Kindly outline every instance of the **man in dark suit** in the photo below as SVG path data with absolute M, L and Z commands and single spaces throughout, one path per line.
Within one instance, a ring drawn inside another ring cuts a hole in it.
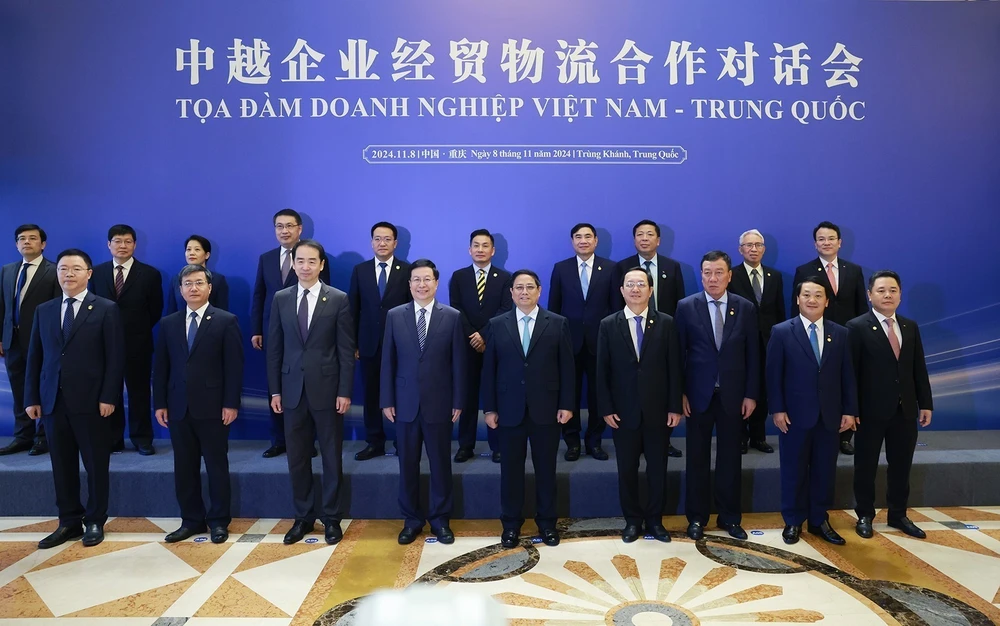
M 161 318 L 163 307 L 162 277 L 155 267 L 139 262 L 134 256 L 137 238 L 133 227 L 118 223 L 108 230 L 108 244 L 113 260 L 97 265 L 93 270 L 90 287 L 96 295 L 117 303 L 125 333 L 125 386 L 128 392 L 128 431 L 130 440 L 140 455 L 154 455 L 151 410 L 151 373 L 154 344 L 152 330 Z M 125 412 L 124 397 L 116 403 L 115 412 L 110 421 L 112 433 L 112 452 L 124 451 Z
M 793 283 L 797 285 L 810 275 L 818 279 L 828 295 L 829 306 L 824 318 L 844 327 L 847 322 L 867 311 L 864 279 L 861 267 L 837 256 L 842 244 L 840 227 L 828 221 L 822 221 L 813 231 L 814 243 L 820 257 L 796 268 Z M 840 452 L 846 455 L 854 455 L 854 448 L 851 441 L 854 431 L 849 429 L 842 432 L 840 436 Z M 800 313 L 795 298 L 792 299 L 791 312 L 793 317 Z
M 364 389 L 364 405 L 363 410 L 367 447 L 355 454 L 355 459 L 361 461 L 384 455 L 386 437 L 380 407 L 380 373 L 382 361 L 382 345 L 386 316 L 389 310 L 412 300 L 408 283 L 410 264 L 393 256 L 398 243 L 398 230 L 392 223 L 378 222 L 371 229 L 372 248 L 375 254 L 374 258 L 359 264 L 353 270 L 348 293 L 354 322 L 358 358 L 361 362 L 361 372 Z
M 597 345 L 598 329 L 603 319 L 613 311 L 612 293 L 618 287 L 614 282 L 614 266 L 612 262 L 595 254 L 598 239 L 595 228 L 591 224 L 581 223 L 571 228 L 571 241 L 576 253 L 573 257 L 556 263 L 552 272 L 548 310 L 568 318 L 575 356 L 576 382 L 575 401 L 573 416 L 562 428 L 567 448 L 564 459 L 575 462 L 580 456 L 582 421 L 580 413 L 584 376 L 587 386 L 588 426 L 584 438 L 585 451 L 597 460 L 607 460 L 608 456 L 601 446 L 605 423 L 595 409 L 598 405 L 596 377 Z
M 513 274 L 511 292 L 517 308 L 493 318 L 485 331 L 487 336 L 482 373 L 483 404 L 487 426 L 498 434 L 501 456 L 501 520 L 503 527 L 501 542 L 505 548 L 518 546 L 523 517 L 526 446 L 530 439 L 536 491 L 536 523 L 544 543 L 550 546 L 559 545 L 559 535 L 556 529 L 556 465 L 560 435 L 560 425 L 568 421 L 574 404 L 575 372 L 571 337 L 566 319 L 538 307 L 541 291 L 540 279 L 532 270 L 519 270 Z
M 229 425 L 236 419 L 241 399 L 243 367 L 243 346 L 237 317 L 210 304 L 214 275 L 203 266 L 191 264 L 184 267 L 179 274 L 185 308 L 163 318 L 157 340 L 154 365 L 153 388 L 155 416 L 160 425 L 169 429 L 174 455 L 175 490 L 181 513 L 181 527 L 166 536 L 166 543 L 179 542 L 210 529 L 212 543 L 224 543 L 228 538 L 231 494 L 228 455 Z M 207 512 L 202 498 L 200 462 L 203 457 L 209 484 L 209 506 Z
M 658 253 L 661 237 L 661 227 L 653 220 L 643 219 L 633 227 L 633 237 L 637 255 L 630 256 L 617 263 L 613 277 L 613 285 L 619 285 L 623 274 L 633 267 L 642 267 L 653 277 L 653 294 L 650 301 L 653 309 L 672 316 L 676 313 L 678 302 L 685 297 L 685 287 L 680 265 L 674 260 Z M 613 308 L 620 311 L 625 305 L 625 300 L 616 289 L 612 289 Z M 668 456 L 675 458 L 683 457 L 683 453 L 669 442 L 673 429 L 668 426 Z
M 454 543 L 454 535 L 449 526 L 452 504 L 452 477 L 450 451 L 452 424 L 458 421 L 465 401 L 466 369 L 466 340 L 458 311 L 435 300 L 440 274 L 434 263 L 426 259 L 414 261 L 410 269 L 409 282 L 413 302 L 393 308 L 386 317 L 382 357 L 380 392 L 384 416 L 396 424 L 399 467 L 399 505 L 406 521 L 397 541 L 402 545 L 412 543 L 421 532 L 426 520 L 440 543 Z M 429 507 L 425 515 L 419 501 L 421 447 L 426 447 L 430 469 L 430 488 Z
M 739 241 L 739 252 L 745 261 L 733 270 L 729 291 L 750 301 L 756 309 L 760 340 L 760 382 L 756 406 L 750 417 L 743 421 L 744 427 L 741 450 L 745 455 L 750 447 L 768 454 L 773 453 L 773 449 L 766 441 L 765 426 L 768 409 L 766 398 L 766 385 L 765 368 L 766 348 L 773 326 L 786 319 L 783 290 L 783 280 L 780 272 L 761 263 L 766 248 L 763 236 L 757 229 L 751 229 L 741 235 Z
M 485 228 L 471 232 L 469 252 L 473 259 L 473 265 L 462 268 L 454 272 L 449 282 L 449 304 L 460 312 L 464 332 L 468 338 L 467 361 L 468 370 L 467 383 L 467 396 L 458 427 L 459 448 L 454 458 L 454 462 L 461 463 L 473 458 L 477 432 L 480 397 L 480 377 L 483 365 L 483 354 L 486 348 L 483 332 L 491 318 L 512 308 L 509 271 L 491 265 L 495 250 L 495 237 Z M 486 433 L 494 462 L 500 462 L 501 457 L 496 430 L 491 428 Z
M 32 457 L 48 452 L 43 425 L 28 417 L 24 409 L 24 389 L 26 358 L 35 308 L 42 303 L 60 296 L 61 292 L 56 276 L 56 265 L 42 256 L 47 238 L 45 231 L 35 224 L 25 224 L 15 228 L 15 241 L 22 260 L 2 266 L 0 271 L 0 356 L 4 356 L 13 402 L 14 422 L 13 441 L 0 450 L 0 455 L 7 455 L 28 450 Z
M 207 262 L 211 255 L 211 244 L 208 239 L 199 235 L 190 235 L 185 243 L 185 260 L 188 265 L 198 265 L 207 268 Z M 209 302 L 214 308 L 229 311 L 229 289 L 227 281 L 220 272 L 212 271 L 212 287 L 209 297 Z M 169 315 L 185 308 L 185 302 L 180 284 L 180 274 L 171 278 L 170 287 L 168 294 L 165 315 Z
M 684 372 L 683 414 L 687 419 L 686 515 L 689 522 L 687 533 L 692 540 L 701 540 L 710 515 L 712 431 L 717 433 L 717 445 L 714 490 L 718 526 L 737 539 L 745 540 L 748 536 L 741 526 L 741 444 L 744 422 L 753 413 L 759 388 L 760 346 L 755 306 L 747 300 L 727 290 L 732 276 L 731 259 L 724 251 L 712 251 L 702 256 L 701 275 L 705 291 L 685 298 L 679 303 L 674 321 L 678 332 Z
M 84 251 L 69 248 L 58 255 L 56 266 L 62 297 L 40 304 L 35 311 L 28 351 L 25 381 L 26 412 L 30 419 L 43 419 L 49 447 L 59 518 L 59 528 L 39 542 L 39 549 L 51 548 L 82 536 L 85 548 L 95 546 L 103 542 L 109 495 L 109 467 L 112 439 L 109 419 L 120 399 L 125 365 L 124 334 L 119 309 L 113 302 L 88 292 L 87 283 L 92 274 L 92 261 Z M 81 458 L 87 473 L 88 498 L 86 508 L 81 504 L 79 463 Z
M 294 270 L 299 284 L 274 294 L 267 345 L 268 380 L 272 410 L 284 415 L 285 437 L 295 513 L 295 522 L 284 538 L 284 544 L 296 543 L 312 530 L 317 516 L 324 523 L 326 543 L 336 545 L 342 538 L 341 521 L 345 512 L 342 488 L 343 417 L 350 407 L 355 363 L 354 326 L 346 293 L 321 283 L 319 277 L 326 264 L 326 255 L 322 245 L 313 240 L 303 239 L 293 248 Z M 316 512 L 312 464 L 314 431 L 322 451 L 323 474 L 320 512 Z
M 279 246 L 260 255 L 256 275 L 251 309 L 252 347 L 257 350 L 264 350 L 264 334 L 268 332 L 274 294 L 278 291 L 295 285 L 297 281 L 292 266 L 292 249 L 299 241 L 303 232 L 301 214 L 291 209 L 281 209 L 273 217 L 274 230 Z M 286 452 L 285 433 L 283 415 L 272 410 L 270 414 L 271 422 L 271 436 L 270 447 L 263 452 L 263 458 L 273 458 Z M 330 283 L 329 269 L 325 265 L 319 276 L 320 280 L 326 284 Z
M 630 543 L 638 538 L 645 522 L 646 531 L 660 541 L 669 543 L 670 537 L 662 523 L 666 486 L 667 446 L 666 427 L 678 425 L 682 408 L 681 356 L 677 332 L 671 316 L 654 310 L 648 305 L 652 294 L 652 275 L 636 266 L 623 274 L 620 290 L 626 302 L 625 308 L 606 317 L 600 322 L 597 356 L 598 413 L 612 429 L 616 452 L 619 481 L 619 494 L 626 525 L 622 533 L 623 542 Z M 639 500 L 639 454 L 645 456 L 648 497 L 644 507 Z
M 872 522 L 875 515 L 875 480 L 882 446 L 884 441 L 888 466 L 888 525 L 910 536 L 923 539 L 927 535 L 906 516 L 910 470 L 917 437 L 917 423 L 924 427 L 931 424 L 933 401 L 920 333 L 916 322 L 896 314 L 901 298 L 901 280 L 896 272 L 881 270 L 869 276 L 868 294 L 873 310 L 848 322 L 855 372 L 858 379 L 859 414 L 856 444 L 854 489 L 858 519 L 855 531 L 863 538 L 873 537 Z
M 799 539 L 802 523 L 808 520 L 808 531 L 838 546 L 846 542 L 828 523 L 828 510 L 832 507 L 839 432 L 854 428 L 857 411 L 857 391 L 846 328 L 823 317 L 828 303 L 825 288 L 818 277 L 809 277 L 794 286 L 798 315 L 775 326 L 767 348 L 767 370 L 768 396 L 775 424 L 781 433 L 779 438 L 782 514 L 785 524 L 782 536 L 785 543 L 794 545 Z

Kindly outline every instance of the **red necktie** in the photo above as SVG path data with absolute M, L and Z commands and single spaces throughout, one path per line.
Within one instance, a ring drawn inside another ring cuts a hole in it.
M 890 345 L 898 362 L 899 359 L 901 348 L 897 337 L 894 330 L 893 318 L 886 318 L 885 322 L 888 327 L 888 337 Z

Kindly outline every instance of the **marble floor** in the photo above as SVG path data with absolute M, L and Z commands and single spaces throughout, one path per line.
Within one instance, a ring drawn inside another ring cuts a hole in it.
M 830 521 L 849 543 L 836 548 L 806 533 L 795 547 L 782 544 L 780 516 L 754 513 L 743 518 L 751 540 L 742 543 L 714 530 L 697 544 L 683 536 L 684 518 L 665 518 L 675 540 L 666 545 L 647 538 L 626 546 L 617 537 L 620 519 L 562 520 L 563 544 L 552 549 L 532 540 L 529 522 L 520 547 L 506 551 L 498 545 L 499 522 L 489 520 L 456 520 L 452 525 L 458 539 L 450 546 L 437 544 L 432 537 L 405 547 L 396 543 L 400 522 L 377 520 L 344 521 L 345 538 L 338 546 L 326 546 L 319 528 L 303 542 L 287 547 L 280 541 L 291 520 L 243 519 L 233 521 L 229 543 L 215 546 L 203 535 L 178 544 L 165 544 L 162 537 L 180 523 L 174 518 L 114 518 L 107 523 L 105 543 L 86 549 L 77 541 L 49 550 L 37 550 L 37 541 L 57 526 L 53 519 L 0 517 L 0 625 L 131 626 L 347 626 L 357 601 L 377 588 L 401 588 L 414 583 L 475 587 L 501 601 L 514 626 L 562 626 L 572 624 L 850 624 L 968 624 L 1000 624 L 1000 508 L 916 508 L 910 517 L 928 533 L 927 540 L 914 540 L 884 525 L 884 516 L 876 519 L 876 537 L 865 542 L 853 533 L 853 512 L 834 512 Z

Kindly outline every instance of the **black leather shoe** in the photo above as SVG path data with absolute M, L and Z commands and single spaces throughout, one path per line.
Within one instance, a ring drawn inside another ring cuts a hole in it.
M 343 539 L 343 534 L 339 521 L 325 525 L 325 539 L 327 544 L 332 545 L 339 543 Z
M 283 445 L 274 445 L 265 450 L 262 454 L 262 458 L 273 458 L 285 453 L 287 448 Z
M 574 446 L 572 447 L 568 447 L 564 457 L 565 460 L 570 462 L 577 461 L 580 456 L 580 446 Z
M 211 529 L 210 533 L 211 542 L 215 544 L 221 544 L 226 542 L 229 537 L 229 532 L 227 527 L 219 526 Z
M 456 453 L 453 460 L 457 463 L 463 463 L 473 458 L 474 456 L 474 450 L 469 448 L 460 447 Z
M 671 538 L 668 532 L 662 524 L 656 524 L 652 525 L 647 525 L 647 532 L 653 536 L 658 541 L 666 543 L 671 542 Z
M 29 452 L 29 456 L 37 456 L 42 455 L 48 453 L 49 449 L 47 443 L 44 441 L 36 441 L 32 446 Z
M 369 444 L 367 447 L 355 454 L 355 460 L 360 461 L 368 460 L 376 457 L 385 455 L 384 447 L 376 447 Z
M 795 525 L 786 525 L 782 533 L 782 538 L 785 544 L 794 544 L 799 541 L 801 530 L 801 526 Z
M 308 523 L 304 521 L 296 521 L 291 528 L 285 535 L 282 542 L 286 545 L 294 544 L 300 541 L 310 532 L 314 529 L 314 523 Z
M 85 547 L 93 547 L 98 545 L 104 541 L 104 535 L 103 526 L 96 524 L 87 524 L 83 533 L 82 544 Z
M 140 455 L 144 456 L 148 456 L 155 455 L 155 451 L 154 447 L 150 444 L 136 444 L 136 450 Z
M 61 545 L 67 541 L 74 540 L 83 536 L 82 526 L 72 527 L 59 526 L 55 531 L 38 542 L 38 549 L 49 549 Z
M 840 452 L 845 455 L 852 456 L 855 454 L 855 448 L 850 442 L 846 441 L 840 441 Z
M 593 458 L 600 461 L 604 461 L 609 459 L 608 455 L 601 446 L 595 446 L 587 452 Z
M 439 543 L 448 545 L 454 543 L 455 538 L 453 533 L 449 526 L 445 525 L 433 531 Z
M 673 458 L 679 458 L 683 457 L 683 453 L 678 449 L 672 445 L 668 444 L 668 448 L 667 451 L 668 457 Z
M 501 454 L 499 451 L 496 451 L 492 452 L 492 462 L 495 463 L 499 464 L 501 461 Z
M 635 524 L 627 524 L 622 532 L 622 539 L 624 543 L 630 543 L 635 542 L 639 538 L 640 532 L 639 526 Z
M 730 536 L 739 540 L 748 540 L 748 535 L 739 523 L 729 524 L 720 523 L 717 524 L 719 528 L 727 531 Z
M 900 530 L 905 534 L 912 537 L 922 539 L 926 539 L 926 533 L 915 525 L 908 517 L 904 516 L 900 518 L 888 520 L 888 526 Z
M 401 545 L 407 545 L 414 542 L 421 532 L 421 529 L 416 528 L 404 527 L 398 535 L 398 543 Z
M 689 523 L 686 533 L 689 538 L 693 540 L 697 541 L 702 539 L 704 535 L 704 526 L 700 522 L 694 521 Z
M 770 454 L 774 452 L 773 448 L 765 440 L 758 441 L 752 442 L 749 445 L 755 449 L 763 453 Z
M 0 449 L 0 456 L 8 455 L 31 450 L 32 446 L 31 442 L 17 441 L 15 440 L 6 446 Z
M 845 545 L 846 541 L 830 526 L 828 521 L 825 521 L 819 526 L 808 525 L 808 533 L 819 536 L 826 541 L 835 545 Z
M 551 547 L 559 546 L 560 541 L 560 536 L 557 530 L 553 528 L 548 528 L 541 531 L 541 536 L 544 544 Z
M 741 443 L 741 454 L 746 455 L 748 452 L 749 446 L 748 442 L 745 441 Z
M 856 523 L 856 533 L 861 537 L 866 539 L 873 538 L 872 517 L 866 516 L 861 516 Z
M 507 549 L 513 549 L 519 545 L 519 536 L 518 532 L 512 529 L 507 529 L 502 532 L 501 539 L 501 545 Z
M 167 543 L 175 543 L 183 541 L 192 537 L 206 532 L 206 527 L 203 526 L 196 528 L 181 526 L 181 527 L 165 536 L 164 541 Z

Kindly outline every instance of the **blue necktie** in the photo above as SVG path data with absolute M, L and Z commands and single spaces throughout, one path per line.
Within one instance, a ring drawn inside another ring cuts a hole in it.
M 426 320 L 425 316 L 426 310 L 423 308 L 419 308 L 419 317 L 417 323 L 417 331 L 418 341 L 421 352 L 424 351 L 426 339 Z
M 387 272 L 386 274 L 387 263 L 383 262 L 379 262 L 380 271 L 377 282 L 378 291 L 380 296 L 380 299 L 384 297 L 387 281 Z
M 638 315 L 634 317 L 636 331 L 637 349 L 637 356 L 641 355 L 642 346 L 644 334 L 642 322 L 643 319 L 641 315 Z
M 19 313 L 21 294 L 26 282 L 27 273 L 30 265 L 28 263 L 24 263 L 22 267 L 16 283 L 16 288 L 14 296 L 13 321 L 14 326 L 19 326 Z
M 585 262 L 581 264 L 581 277 L 580 275 L 581 286 L 584 298 L 586 298 L 588 294 L 589 288 L 589 284 L 588 267 Z
M 715 343 L 717 350 L 721 350 L 721 347 L 724 334 L 724 317 L 722 307 L 723 302 L 713 299 L 712 304 L 716 306 L 714 327 Z
M 529 326 L 532 320 L 529 316 L 525 316 L 521 319 L 524 323 L 524 327 L 522 335 L 522 347 L 524 355 L 526 356 L 528 352 L 530 341 Z
M 821 357 L 819 347 L 817 332 L 817 327 L 815 323 L 809 324 L 809 337 L 811 346 L 818 364 L 821 364 Z
M 190 322 L 187 335 L 187 339 L 189 351 L 193 348 L 194 343 L 198 328 L 197 319 L 198 315 L 195 311 L 190 314 Z
M 76 298 L 68 298 L 65 300 L 66 306 L 66 310 L 63 322 L 63 336 L 64 342 L 68 340 L 72 329 L 75 315 L 73 304 L 76 302 Z

